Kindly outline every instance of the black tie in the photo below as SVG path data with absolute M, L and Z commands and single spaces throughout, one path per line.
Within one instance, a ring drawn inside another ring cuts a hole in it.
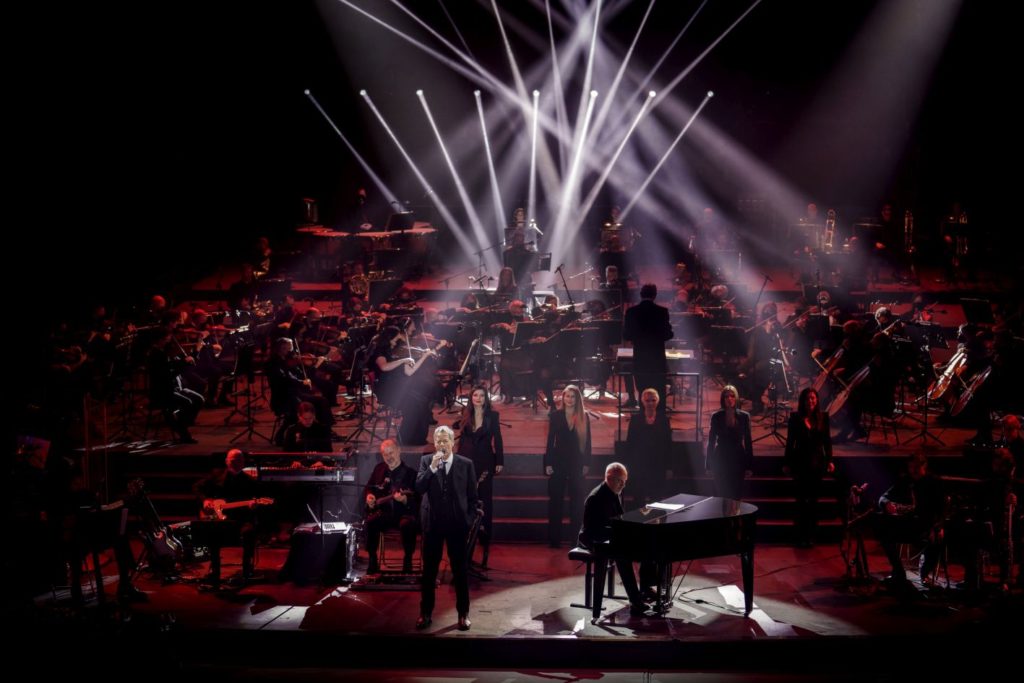
M 439 477 L 442 491 L 446 491 L 448 483 L 446 473 L 446 465 L 444 461 L 442 461 L 437 470 L 437 473 Z

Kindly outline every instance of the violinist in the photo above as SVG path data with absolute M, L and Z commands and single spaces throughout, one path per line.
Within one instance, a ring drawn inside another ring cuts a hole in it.
M 399 342 L 404 340 L 399 327 L 387 326 L 379 333 L 370 354 L 370 368 L 375 374 L 374 390 L 379 399 L 386 405 L 398 408 L 402 412 L 403 420 L 399 430 L 399 436 L 406 445 L 425 445 L 428 429 L 433 418 L 431 401 L 416 384 L 408 381 L 435 352 L 428 350 L 415 360 L 406 349 L 398 349 Z
M 502 391 L 505 403 L 512 403 L 514 396 L 526 396 L 530 390 L 522 376 L 523 373 L 531 370 L 532 363 L 531 356 L 524 347 L 514 348 L 520 323 L 530 322 L 524 302 L 515 298 L 509 303 L 506 321 L 493 324 L 491 330 L 497 337 L 503 351 L 500 370 Z
M 267 361 L 264 369 L 271 392 L 270 405 L 275 414 L 285 417 L 282 429 L 276 437 L 281 445 L 284 437 L 284 428 L 295 423 L 297 419 L 298 406 L 303 400 L 310 403 L 314 406 L 318 421 L 326 425 L 333 425 L 334 417 L 326 400 L 313 392 L 313 381 L 306 375 L 306 371 L 298 354 L 294 349 L 292 339 L 280 338 L 274 342 L 271 356 Z
M 209 317 L 205 310 L 197 307 L 192 314 L 194 327 L 199 336 L 195 353 L 195 373 L 205 384 L 207 405 L 231 406 L 229 394 L 231 388 L 231 380 L 224 381 L 226 372 L 220 360 L 223 348 L 215 336 L 209 324 Z
M 770 302 L 762 306 L 758 324 L 751 332 L 747 355 L 741 366 L 741 378 L 745 377 L 747 381 L 747 392 L 752 398 L 752 416 L 761 413 L 764 407 L 760 398 L 765 390 L 773 380 L 771 371 L 772 361 L 778 359 L 781 352 L 781 333 L 782 329 L 777 316 L 778 312 L 776 303 Z M 774 379 L 781 380 L 781 376 Z
M 189 431 L 204 403 L 203 395 L 184 386 L 182 379 L 182 372 L 189 357 L 185 355 L 170 331 L 164 330 L 150 351 L 147 361 L 149 376 L 149 407 L 161 410 L 168 424 L 178 437 L 179 443 L 197 443 Z

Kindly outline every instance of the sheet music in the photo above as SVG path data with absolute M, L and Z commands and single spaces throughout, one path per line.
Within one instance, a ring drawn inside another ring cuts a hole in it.
M 670 512 L 674 512 L 683 509 L 685 506 L 682 504 L 671 504 L 660 502 L 654 502 L 647 505 L 647 507 L 655 509 L 664 510 Z

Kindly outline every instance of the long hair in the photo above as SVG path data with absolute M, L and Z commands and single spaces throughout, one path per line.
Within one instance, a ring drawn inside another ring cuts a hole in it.
M 798 413 L 805 418 L 809 418 L 811 423 L 816 429 L 820 427 L 822 423 L 822 415 L 819 394 L 811 387 L 807 387 L 801 391 L 798 400 Z M 819 399 L 812 411 L 809 407 L 809 397 L 812 393 Z
M 474 406 L 472 402 L 472 395 L 478 390 L 482 391 L 484 395 L 483 414 L 486 415 L 492 411 L 491 401 L 488 388 L 481 384 L 474 387 L 470 393 L 470 399 L 465 406 L 462 412 L 461 422 L 463 431 L 472 432 L 475 427 L 475 419 Z
M 565 414 L 566 421 L 570 429 L 574 429 L 579 440 L 579 447 L 581 452 L 585 449 L 588 432 L 588 423 L 586 415 L 583 396 L 581 390 L 575 384 L 569 384 L 563 390 L 563 410 Z M 570 392 L 574 393 L 576 398 L 576 404 L 573 415 L 571 419 L 564 401 L 564 395 Z
M 727 396 L 731 394 L 736 398 L 736 408 L 739 409 L 740 396 L 735 386 L 731 385 L 727 385 L 722 388 L 720 395 L 720 407 L 724 409 Z

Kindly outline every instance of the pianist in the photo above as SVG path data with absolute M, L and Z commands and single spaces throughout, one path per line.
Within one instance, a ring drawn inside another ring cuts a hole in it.
M 304 401 L 298 405 L 298 412 L 297 423 L 285 429 L 284 446 L 286 452 L 301 453 L 328 453 L 332 451 L 331 429 L 316 420 L 315 408 L 312 403 Z
M 593 584 L 593 618 L 595 622 L 601 614 L 610 538 L 610 520 L 623 513 L 621 496 L 628 478 L 628 471 L 622 463 L 614 462 L 606 467 L 604 481 L 589 494 L 585 502 L 582 528 L 579 533 L 578 545 L 588 549 L 595 555 Z M 615 559 L 616 566 L 630 602 L 630 613 L 634 616 L 642 616 L 648 608 L 642 598 L 632 566 L 632 562 L 626 559 Z
M 403 562 L 403 573 L 412 573 L 412 562 L 418 530 L 416 496 L 415 491 L 416 471 L 402 462 L 400 450 L 395 439 L 386 439 L 380 446 L 381 462 L 375 467 L 365 487 L 366 517 L 366 546 L 369 558 L 367 574 L 380 574 L 378 555 L 381 532 L 396 527 L 401 533 L 404 555 Z

